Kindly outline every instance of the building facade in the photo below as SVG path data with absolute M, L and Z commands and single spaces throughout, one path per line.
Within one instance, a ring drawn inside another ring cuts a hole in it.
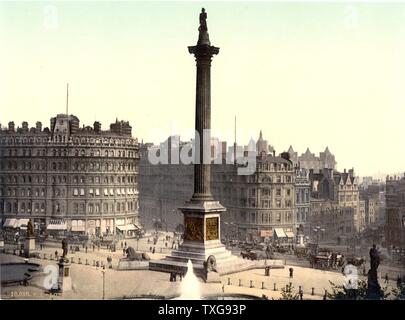
M 405 173 L 404 176 L 400 178 L 398 177 L 387 177 L 386 184 L 386 212 L 385 235 L 385 239 L 387 246 L 403 249 L 405 249 Z
M 92 235 L 102 235 L 119 233 L 130 235 L 139 228 L 138 213 L 138 180 L 139 148 L 137 139 L 132 137 L 132 129 L 128 122 L 117 121 L 111 124 L 109 130 L 101 130 L 100 122 L 95 122 L 93 127 L 87 126 L 79 127 L 79 119 L 73 115 L 59 114 L 51 120 L 50 127 L 42 129 L 42 124 L 38 121 L 35 127 L 29 128 L 27 122 L 23 122 L 22 127 L 16 129 L 14 123 L 10 122 L 8 128 L 0 129 L 0 212 L 3 222 L 3 227 L 12 227 L 12 223 L 20 219 L 32 219 L 37 230 L 43 234 L 52 230 L 74 232 Z
M 240 164 L 228 162 L 223 158 L 221 163 L 213 163 L 211 169 L 211 189 L 215 199 L 227 208 L 226 212 L 221 215 L 221 225 L 222 234 L 229 237 L 247 240 L 260 240 L 278 237 L 283 241 L 292 241 L 297 227 L 295 202 L 296 197 L 295 184 L 295 170 L 288 156 L 288 152 L 279 157 L 265 151 L 270 149 L 267 144 L 263 143 L 264 149 L 256 158 L 256 172 L 251 175 L 237 175 Z M 152 145 L 146 145 L 141 148 L 140 175 L 140 203 L 142 223 L 152 226 L 155 220 L 159 220 L 162 224 L 162 228 L 167 227 L 174 230 L 178 224 L 183 224 L 183 217 L 178 208 L 192 196 L 193 178 L 193 166 L 184 164 L 152 164 L 148 159 L 148 149 Z M 222 151 L 223 157 L 232 158 L 233 149 L 229 148 L 227 155 Z M 172 150 L 178 145 L 179 149 L 174 154 L 187 144 L 181 143 L 167 149 Z M 302 207 L 308 206 L 307 201 L 303 200 Z M 304 215 L 304 219 L 308 217 Z
M 310 170 L 311 169 L 317 171 L 324 169 L 336 169 L 337 161 L 336 163 L 335 157 L 330 151 L 327 146 L 324 152 L 320 152 L 318 157 L 307 148 L 306 152 L 299 156 L 298 157 L 298 152 L 294 151 L 293 147 L 291 145 L 287 151 L 290 155 L 290 158 L 294 165 L 304 169 Z
M 360 204 L 359 194 L 359 190 L 356 177 L 354 175 L 354 170 L 352 169 L 347 172 L 339 172 L 332 169 L 324 169 L 314 174 L 314 170 L 310 170 L 311 194 L 311 225 L 316 225 L 325 230 L 324 239 L 331 240 L 339 242 L 354 238 L 360 233 L 364 219 L 364 202 Z
M 309 178 L 309 170 L 303 169 L 297 167 L 295 171 L 296 178 L 295 179 L 296 206 L 296 223 L 298 226 L 302 226 L 305 235 L 310 235 L 310 226 L 309 222 L 311 214 L 311 205 L 310 201 L 311 195 L 311 186 Z

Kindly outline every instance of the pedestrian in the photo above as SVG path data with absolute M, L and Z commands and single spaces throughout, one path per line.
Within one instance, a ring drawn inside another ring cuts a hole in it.
M 165 247 L 167 248 L 168 247 L 168 243 L 166 241 L 165 243 Z
M 127 244 L 125 240 L 124 245 L 124 247 L 127 247 Z
M 293 272 L 294 270 L 291 266 L 289 269 L 289 277 L 292 278 L 293 278 Z
M 363 276 L 366 276 L 366 268 L 367 267 L 363 266 Z
M 300 300 L 303 300 L 303 291 L 301 288 L 299 291 Z
M 58 251 L 56 249 L 55 254 L 55 258 L 59 257 L 58 256 Z
M 86 255 L 87 254 L 88 248 L 86 245 L 85 250 Z
M 152 252 L 152 246 L 150 246 L 150 252 Z
M 123 249 L 124 245 L 123 247 L 123 242 L 121 240 L 121 249 Z
M 397 287 L 400 288 L 402 283 L 402 280 L 399 274 L 397 277 Z
M 125 256 L 126 250 L 125 246 L 123 249 L 123 256 Z
M 155 251 L 155 247 L 154 246 L 152 252 L 154 255 Z
M 389 282 L 388 272 L 387 274 L 386 272 L 385 277 L 385 283 L 388 284 Z
M 179 273 L 180 283 L 182 281 L 183 275 L 182 273 Z
M 93 253 L 95 250 L 95 245 L 93 243 L 92 247 L 93 245 Z

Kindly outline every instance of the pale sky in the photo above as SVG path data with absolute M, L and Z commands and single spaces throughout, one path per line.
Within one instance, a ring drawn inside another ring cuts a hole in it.
M 204 5 L 208 14 L 207 24 L 212 44 L 221 48 L 212 63 L 212 134 L 233 143 L 234 115 L 238 118 L 238 144 L 247 144 L 251 137 L 257 138 L 260 129 L 279 154 L 291 145 L 301 154 L 308 148 L 317 155 L 327 147 L 336 155 L 339 170 L 354 167 L 358 175 L 371 175 L 380 172 L 405 172 L 405 3 L 314 3 L 234 2 L 57 2 L 44 2 L 0 2 L 0 122 L 4 127 L 10 120 L 19 125 L 25 120 L 33 127 L 38 120 L 48 127 L 50 117 L 65 112 L 66 82 L 70 85 L 69 112 L 79 117 L 81 124 L 92 125 L 95 120 L 101 121 L 104 130 L 117 118 L 130 121 L 135 136 L 146 141 L 161 142 L 171 134 L 180 134 L 185 141 L 191 138 L 194 124 L 195 98 L 195 60 L 188 52 L 187 46 L 196 44 L 199 12 Z

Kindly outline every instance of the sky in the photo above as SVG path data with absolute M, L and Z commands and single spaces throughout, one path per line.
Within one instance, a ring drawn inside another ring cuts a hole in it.
M 204 6 L 208 14 L 207 23 L 212 45 L 220 47 L 220 53 L 213 58 L 211 75 L 212 135 L 233 143 L 234 117 L 237 116 L 237 142 L 246 145 L 251 137 L 257 139 L 261 128 L 264 137 L 280 153 L 287 150 L 290 145 L 301 154 L 308 148 L 317 155 L 328 146 L 338 162 L 337 169 L 352 168 L 361 176 L 405 171 L 405 3 L 368 3 L 216 2 L 147 2 L 127 1 L 115 2 L 47 1 L 15 2 L 0 2 L 0 123 L 5 127 L 10 120 L 19 125 L 25 120 L 33 127 L 38 120 L 48 127 L 51 116 L 65 112 L 67 81 L 69 85 L 69 113 L 76 115 L 84 125 L 92 125 L 97 119 L 105 130 L 116 118 L 130 121 L 134 135 L 145 142 L 159 143 L 172 134 L 180 134 L 185 141 L 193 137 L 195 106 L 195 61 L 186 48 L 197 43 L 200 9 Z

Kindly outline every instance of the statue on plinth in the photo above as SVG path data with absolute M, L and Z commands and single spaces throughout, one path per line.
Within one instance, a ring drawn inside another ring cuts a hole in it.
M 207 17 L 207 13 L 206 13 L 204 8 L 202 8 L 202 10 L 200 14 L 199 19 L 200 24 L 198 29 L 199 31 L 199 38 L 197 44 L 198 45 L 206 46 L 206 45 L 210 46 L 210 42 L 208 32 L 207 23 L 206 21 Z
M 208 31 L 207 26 L 206 20 L 207 18 L 207 13 L 206 13 L 204 8 L 202 8 L 202 12 L 201 12 L 199 17 L 200 23 L 200 25 L 198 29 L 200 32 L 207 31 Z
M 370 270 L 368 271 L 368 275 L 367 298 L 370 299 L 380 299 L 384 296 L 382 292 L 381 287 L 378 281 L 378 275 L 377 270 L 380 263 L 380 258 L 378 250 L 375 244 L 372 245 L 374 246 L 370 249 L 369 253 L 370 259 Z
M 62 250 L 63 248 L 62 258 L 65 259 L 67 255 L 68 251 L 68 242 L 66 238 L 65 237 L 62 241 Z
M 29 219 L 27 226 L 27 237 L 29 238 L 34 237 L 34 229 L 33 224 L 31 219 Z

